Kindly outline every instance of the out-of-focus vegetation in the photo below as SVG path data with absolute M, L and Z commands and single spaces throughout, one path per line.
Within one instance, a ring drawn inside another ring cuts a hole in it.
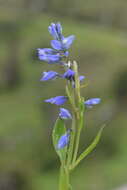
M 59 163 L 52 146 L 51 137 L 51 130 L 58 113 L 57 107 L 43 103 L 43 100 L 49 97 L 57 95 L 62 95 L 64 92 L 63 86 L 64 82 L 60 80 L 42 83 L 39 81 L 42 71 L 50 69 L 62 72 L 60 68 L 55 65 L 51 65 L 38 61 L 36 53 L 36 48 L 50 47 L 49 41 L 51 38 L 47 31 L 47 27 L 51 22 L 60 21 L 64 28 L 64 33 L 67 35 L 72 34 L 76 35 L 76 39 L 71 50 L 71 59 L 77 60 L 79 64 L 80 73 L 86 76 L 86 82 L 89 86 L 81 91 L 86 98 L 93 97 L 102 97 L 102 103 L 98 106 L 88 111 L 87 115 L 86 128 L 82 136 L 81 149 L 90 143 L 102 123 L 107 123 L 102 139 L 96 150 L 90 155 L 74 173 L 72 179 L 74 190 L 82 190 L 86 189 L 91 190 L 109 190 L 121 185 L 126 184 L 127 180 L 126 172 L 127 164 L 127 151 L 126 147 L 127 131 L 126 127 L 127 123 L 126 115 L 127 111 L 127 43 L 126 26 L 127 2 L 122 0 L 120 1 L 113 0 L 109 1 L 77 0 L 68 0 L 66 3 L 62 0 L 53 0 L 43 1 L 39 0 L 33 1 L 34 0 L 19 1 L 11 0 L 7 2 L 1 0 L 0 5 L 0 190 L 19 190 L 23 190 L 57 189 Z

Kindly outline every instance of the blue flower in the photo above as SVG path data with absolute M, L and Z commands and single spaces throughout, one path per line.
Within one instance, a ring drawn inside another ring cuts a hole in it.
M 53 71 L 49 71 L 47 72 L 43 72 L 43 75 L 41 79 L 39 80 L 42 81 L 52 80 L 55 79 L 59 74 L 57 72 Z
M 51 23 L 51 24 L 48 28 L 49 32 L 54 38 L 56 40 L 61 40 L 63 38 L 62 33 L 62 27 L 60 23 L 59 22 L 57 23 Z
M 65 78 L 69 80 L 73 80 L 74 78 L 75 73 L 72 69 L 68 69 L 63 75 L 63 78 Z
M 65 133 L 67 134 L 62 135 L 58 141 L 57 148 L 58 149 L 62 149 L 68 145 L 70 137 L 70 133 Z
M 63 54 L 63 56 L 68 57 L 69 56 L 69 52 L 68 51 L 64 51 Z
M 52 24 L 48 27 L 49 33 L 55 38 L 53 39 L 56 39 L 51 41 L 51 45 L 54 49 L 59 50 L 63 50 L 61 51 L 69 49 L 71 45 L 72 44 L 74 39 L 75 39 L 75 36 L 73 35 L 66 37 L 65 38 L 62 34 L 62 27 L 60 23 L 50 23 Z
M 64 108 L 60 108 L 59 118 L 60 117 L 62 119 L 71 119 L 72 117 L 70 113 L 67 109 Z
M 70 36 L 65 38 L 64 36 L 63 39 L 61 41 L 57 40 L 52 40 L 51 42 L 51 46 L 55 49 L 61 51 L 63 51 L 69 49 L 71 45 L 72 44 L 74 39 L 75 39 L 75 36 L 73 35 Z
M 63 47 L 65 49 L 69 49 L 71 45 L 75 39 L 75 37 L 76 36 L 72 35 L 68 37 L 64 37 L 62 41 Z
M 91 98 L 93 99 L 89 99 L 84 102 L 84 104 L 87 106 L 85 107 L 91 108 L 95 105 L 99 104 L 101 100 L 100 98 Z
M 82 75 L 80 76 L 79 77 L 80 82 L 82 82 L 85 78 L 86 77 Z
M 55 63 L 59 63 L 57 62 L 61 63 L 60 62 L 63 57 L 67 57 L 68 56 L 68 52 L 67 51 L 65 52 L 59 52 L 50 48 L 42 48 L 44 49 L 38 48 L 38 54 L 39 58 L 41 61 L 45 61 L 49 63 L 50 64 Z
M 52 63 L 59 62 L 61 59 L 60 53 L 59 53 L 56 51 L 50 48 L 46 48 L 40 49 L 39 47 L 38 51 L 38 55 L 40 60 L 48 62 L 48 63 Z
M 57 96 L 46 100 L 44 101 L 52 104 L 61 105 L 62 105 L 67 101 L 67 97 L 65 96 Z

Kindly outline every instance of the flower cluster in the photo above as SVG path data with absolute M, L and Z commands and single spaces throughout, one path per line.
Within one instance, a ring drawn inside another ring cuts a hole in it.
M 60 23 L 52 23 L 49 27 L 48 29 L 50 34 L 51 34 L 54 39 L 52 40 L 51 41 L 51 47 L 53 48 L 48 48 L 38 49 L 38 56 L 41 61 L 44 61 L 50 63 L 48 64 L 53 63 L 53 64 L 58 63 L 63 65 L 65 69 L 65 72 L 62 74 L 60 74 L 54 71 L 46 71 L 42 73 L 42 76 L 40 80 L 43 81 L 53 80 L 59 77 L 64 79 L 71 84 L 72 84 L 72 87 L 75 88 L 75 72 L 72 68 L 72 64 L 70 61 L 68 62 L 65 61 L 65 58 L 69 56 L 69 54 L 68 50 L 71 46 L 75 38 L 74 34 L 68 37 L 64 37 L 62 33 L 62 27 Z M 58 105 L 59 106 L 63 105 L 67 100 L 68 102 L 69 97 L 65 95 L 66 96 L 58 96 L 50 98 L 45 100 L 45 102 Z M 67 132 L 67 133 L 61 136 L 58 142 L 57 148 L 60 149 L 61 149 L 68 145 L 69 142 L 70 132 Z M 62 120 L 71 119 L 72 119 L 72 116 L 69 110 L 64 108 L 60 108 L 59 116 Z M 89 99 L 84 102 L 84 106 L 87 108 L 91 108 L 95 105 L 100 103 L 100 98 L 91 98 L 93 99 Z M 82 82 L 85 78 L 85 76 L 81 76 L 83 75 L 79 76 L 79 82 Z
M 48 30 L 49 28 L 49 33 L 51 34 L 54 39 L 52 40 L 51 41 L 51 47 L 53 48 L 46 48 L 40 49 L 39 47 L 38 51 L 38 55 L 40 60 L 48 62 L 49 64 L 56 63 L 62 63 L 62 58 L 68 57 L 69 53 L 68 50 L 70 47 L 75 38 L 75 36 L 73 35 L 66 37 L 63 36 L 62 31 L 62 27 L 60 23 L 53 23 L 49 26 Z

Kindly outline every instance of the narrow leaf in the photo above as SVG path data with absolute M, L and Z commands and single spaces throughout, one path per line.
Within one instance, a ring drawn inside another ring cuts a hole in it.
M 66 132 L 66 130 L 64 122 L 62 119 L 58 118 L 56 121 L 55 125 L 53 129 L 52 135 L 53 143 L 55 149 L 57 153 L 60 158 L 61 162 L 63 162 L 65 160 L 66 156 L 67 147 L 66 147 L 62 149 L 58 149 L 57 146 L 59 140 L 61 136 L 65 134 Z
M 103 126 L 102 126 L 97 135 L 93 141 L 86 150 L 82 153 L 81 154 L 77 160 L 72 167 L 72 169 L 76 167 L 79 163 L 79 162 L 85 158 L 88 154 L 92 152 L 92 151 L 96 146 L 98 144 L 102 134 L 103 128 L 104 130 L 105 125 Z
M 80 118 L 79 129 L 81 130 L 83 128 L 84 122 L 84 111 L 85 107 L 84 104 L 84 100 L 83 97 L 79 104 L 80 114 Z

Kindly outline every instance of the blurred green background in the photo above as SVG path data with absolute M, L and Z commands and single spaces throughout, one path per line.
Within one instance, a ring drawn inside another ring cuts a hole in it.
M 92 141 L 102 123 L 107 123 L 101 141 L 97 147 L 87 158 L 74 172 L 72 176 L 73 190 L 114 190 L 119 187 L 127 184 L 127 84 L 127 1 L 123 0 L 21 0 L 0 0 L 0 190 L 43 190 L 57 189 L 58 181 L 59 160 L 54 151 L 51 140 L 51 133 L 53 125 L 58 114 L 58 107 L 43 103 L 44 99 L 63 94 L 64 92 L 62 81 L 58 80 L 44 83 L 40 82 L 41 73 L 45 70 L 55 70 L 60 72 L 60 67 L 53 65 L 49 65 L 38 60 L 36 54 L 36 48 L 50 47 L 51 35 L 46 31 L 50 23 L 60 21 L 64 29 L 65 36 L 72 34 L 77 35 L 71 50 L 71 57 L 78 61 L 80 73 L 85 75 L 88 87 L 82 90 L 82 94 L 87 98 L 92 97 L 98 97 L 102 98 L 102 103 L 91 110 L 88 110 L 86 116 L 86 129 L 82 135 L 81 144 L 81 151 Z

